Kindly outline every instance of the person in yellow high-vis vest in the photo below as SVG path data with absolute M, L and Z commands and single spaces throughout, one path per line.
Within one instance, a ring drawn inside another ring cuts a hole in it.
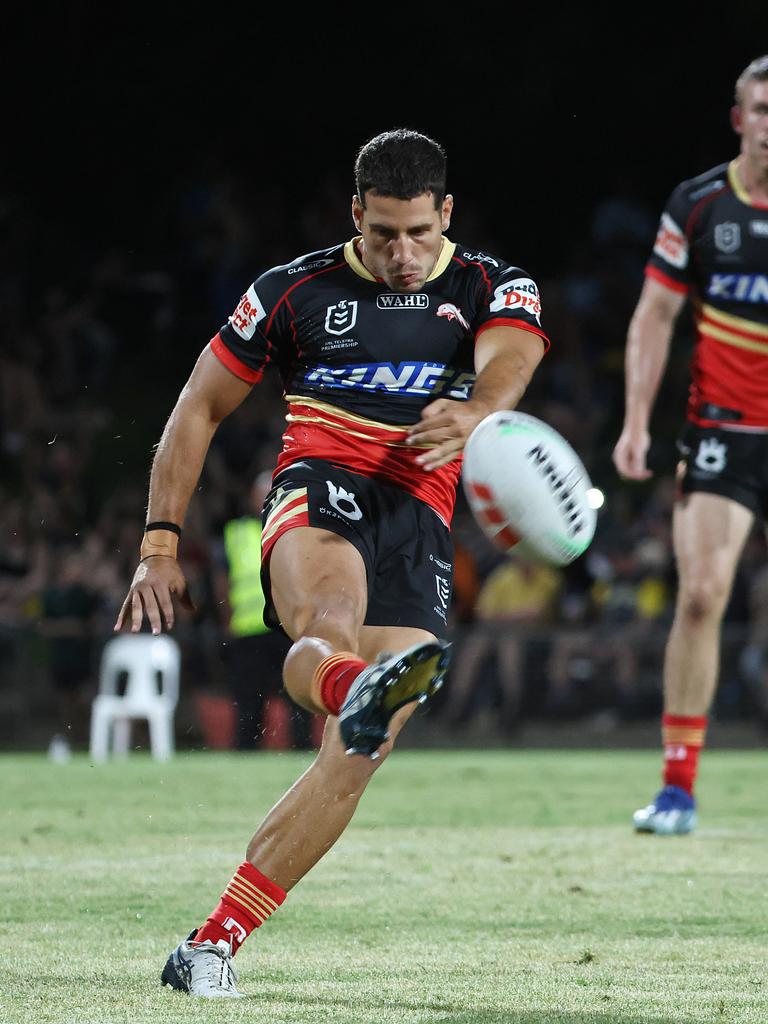
M 282 690 L 281 667 L 291 643 L 284 636 L 266 626 L 263 617 L 265 599 L 260 579 L 262 523 L 258 514 L 271 484 L 271 474 L 265 473 L 257 477 L 248 495 L 249 514 L 229 520 L 224 526 L 222 567 L 227 573 L 220 590 L 226 593 L 229 615 L 226 657 L 233 697 L 237 705 L 237 745 L 239 749 L 257 749 L 262 743 L 266 699 Z M 291 715 L 293 746 L 304 748 L 310 745 L 310 715 L 291 705 Z

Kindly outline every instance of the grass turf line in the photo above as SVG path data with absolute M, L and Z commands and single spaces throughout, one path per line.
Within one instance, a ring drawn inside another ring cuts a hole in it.
M 717 1021 L 746 1024 L 768 1021 L 768 979 L 765 968 L 768 874 L 767 760 L 763 752 L 706 752 L 702 761 L 699 832 L 687 838 L 635 837 L 628 824 L 631 811 L 651 798 L 660 761 L 654 752 L 506 751 L 400 751 L 376 775 L 348 832 L 236 958 L 246 999 L 206 1004 L 159 988 L 159 974 L 168 951 L 211 909 L 242 855 L 253 826 L 309 762 L 306 754 L 225 755 L 184 753 L 163 766 L 141 756 L 95 768 L 84 757 L 62 767 L 30 754 L 1 757 L 0 868 L 5 944 L 0 960 L 0 1020 L 5 1024 L 161 1024 L 191 1021 L 269 1021 L 334 1024 L 443 1022 L 493 1024 L 651 1024 Z

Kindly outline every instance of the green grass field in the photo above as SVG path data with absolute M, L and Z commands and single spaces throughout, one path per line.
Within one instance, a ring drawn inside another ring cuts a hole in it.
M 374 778 L 351 829 L 237 957 L 243 1000 L 208 1004 L 159 987 L 159 974 L 169 950 L 206 916 L 241 858 L 253 826 L 309 761 L 299 754 L 226 755 L 182 754 L 165 766 L 137 754 L 124 763 L 93 767 L 83 758 L 59 767 L 31 754 L 0 757 L 2 785 L 0 851 L 4 942 L 0 959 L 0 1023 L 47 1022 L 66 1024 L 275 1021 L 359 1024 L 399 1022 L 560 1022 L 567 1023 L 768 1022 L 768 757 L 762 752 L 708 752 L 700 778 L 701 828 L 695 836 L 667 839 L 632 835 L 628 815 L 655 790 L 659 758 L 655 752 L 518 751 L 397 752 Z

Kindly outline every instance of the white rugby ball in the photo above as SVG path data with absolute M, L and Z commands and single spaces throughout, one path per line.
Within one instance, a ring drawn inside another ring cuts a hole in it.
M 566 565 L 583 553 L 593 539 L 596 523 L 596 511 L 590 504 L 591 483 L 586 470 L 577 454 L 559 433 L 536 417 L 515 411 L 500 411 L 487 416 L 472 432 L 465 447 L 462 474 L 465 493 L 475 517 L 483 530 L 502 550 L 507 551 L 521 544 L 522 548 L 553 564 Z

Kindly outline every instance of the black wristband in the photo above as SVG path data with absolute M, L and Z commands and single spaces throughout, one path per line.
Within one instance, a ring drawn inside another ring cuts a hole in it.
M 160 529 L 167 530 L 175 534 L 180 538 L 182 534 L 181 528 L 176 523 L 161 521 L 156 521 L 148 524 L 144 528 L 144 532 L 146 533 L 152 530 Z

